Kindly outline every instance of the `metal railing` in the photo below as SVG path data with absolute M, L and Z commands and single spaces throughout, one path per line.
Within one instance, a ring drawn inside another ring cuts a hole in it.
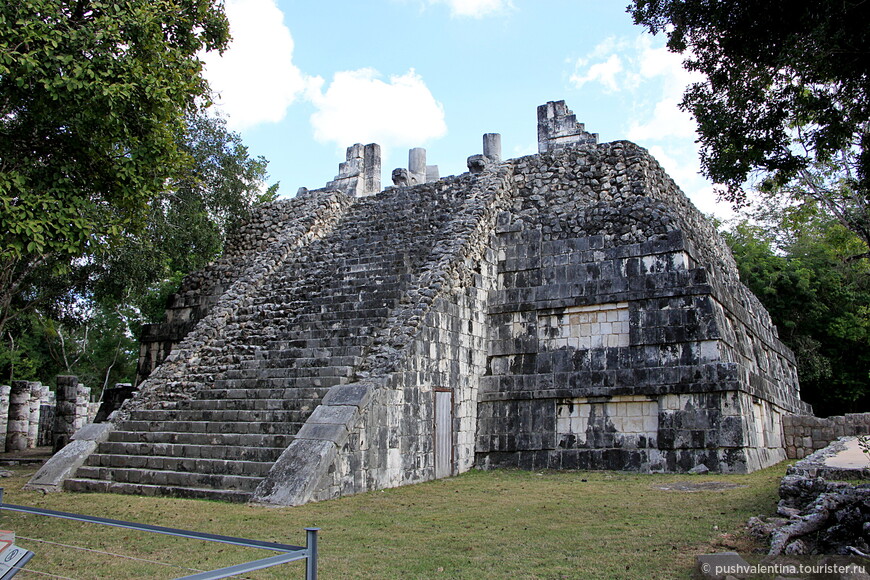
M 233 545 L 281 552 L 281 554 L 232 566 L 182 577 L 175 580 L 216 580 L 299 560 L 306 559 L 306 580 L 316 580 L 318 552 L 317 547 L 317 533 L 320 528 L 305 528 L 307 534 L 305 547 L 240 538 L 124 521 L 11 504 L 3 503 L 3 489 L 0 487 L 0 509 L 5 510 L 124 528 L 128 529 Z

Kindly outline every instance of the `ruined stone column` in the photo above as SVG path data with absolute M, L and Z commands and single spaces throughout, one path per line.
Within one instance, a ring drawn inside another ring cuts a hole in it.
M 43 398 L 48 387 L 38 382 L 31 382 L 31 387 L 29 405 L 29 421 L 27 435 L 27 448 L 36 448 L 38 440 L 41 406 Z
M 83 385 L 79 384 L 77 387 L 76 406 L 76 411 L 74 423 L 75 430 L 77 430 L 84 426 L 88 422 L 89 414 L 89 402 L 91 389 Z
M 538 107 L 537 113 L 538 117 L 538 153 L 547 153 L 568 145 L 577 144 L 595 144 L 598 140 L 598 135 L 586 132 L 584 124 L 578 122 L 573 112 L 566 106 L 564 101 L 552 101 Z
M 426 174 L 427 170 L 426 163 L 426 148 L 418 148 L 409 149 L 409 165 L 408 165 L 411 181 L 411 185 L 418 185 L 426 182 Z
M 9 399 L 11 386 L 5 385 L 0 385 L 0 452 L 5 452 L 6 448 L 6 441 L 7 427 L 9 412 Z
M 78 379 L 74 376 L 57 376 L 56 403 L 52 434 L 52 446 L 55 453 L 68 444 L 75 431 L 75 425 L 78 389 Z
M 30 415 L 31 382 L 18 380 L 11 383 L 8 421 L 7 425 L 6 446 L 6 452 L 26 450 L 27 446 L 27 439 Z
M 52 434 L 54 415 L 56 402 L 55 393 L 46 385 L 40 403 L 38 430 L 36 445 L 40 447 L 52 445 Z
M 375 143 L 371 143 L 364 146 L 363 161 L 363 175 L 364 181 L 362 195 L 373 195 L 381 192 L 381 172 L 382 168 L 381 161 L 381 149 L 379 145 Z
M 501 159 L 501 135 L 497 133 L 488 133 L 483 135 L 483 155 L 495 163 L 500 163 Z

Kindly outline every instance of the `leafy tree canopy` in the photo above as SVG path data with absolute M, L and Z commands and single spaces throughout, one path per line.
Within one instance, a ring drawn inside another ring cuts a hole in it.
M 751 218 L 742 220 L 723 233 L 739 266 L 741 279 L 760 299 L 778 327 L 780 337 L 794 352 L 797 359 L 802 399 L 813 405 L 816 414 L 824 416 L 865 409 L 870 399 L 870 259 L 854 257 L 866 252 L 866 244 L 836 221 L 809 204 L 785 207 L 767 201 Z
M 697 120 L 703 170 L 709 178 L 728 187 L 723 196 L 738 204 L 747 202 L 743 184 L 754 178 L 765 193 L 811 198 L 866 242 L 870 243 L 870 60 L 870 3 L 860 0 L 634 0 L 628 9 L 636 22 L 654 33 L 666 33 L 669 50 L 686 55 L 685 68 L 705 74 L 706 80 L 688 87 L 681 106 Z
M 176 288 L 183 275 L 204 267 L 221 252 L 227 235 L 239 221 L 247 216 L 254 205 L 274 199 L 277 194 L 278 183 L 265 189 L 268 162 L 262 157 L 251 158 L 238 133 L 229 132 L 222 118 L 199 114 L 188 117 L 185 136 L 180 147 L 191 162 L 172 184 L 149 204 L 147 217 L 140 231 L 127 234 L 115 244 L 112 251 L 103 254 L 91 264 L 94 296 L 100 301 L 109 304 L 117 302 L 132 303 L 144 311 L 146 319 L 162 318 L 166 294 Z
M 99 387 L 121 380 L 132 381 L 138 351 L 135 339 L 143 322 L 158 322 L 163 316 L 167 295 L 176 290 L 183 275 L 203 267 L 221 252 L 226 235 L 256 204 L 274 199 L 278 184 L 264 189 L 267 163 L 262 157 L 251 158 L 239 135 L 228 131 L 222 119 L 198 114 L 188 118 L 181 148 L 191 161 L 169 187 L 149 202 L 145 221 L 139 229 L 126 232 L 113 242 L 111 249 L 69 262 L 60 274 L 42 268 L 23 282 L 10 304 L 19 316 L 10 321 L 0 343 L 0 381 L 18 378 L 49 380 L 57 374 L 77 374 L 88 386 Z
M 75 294 L 75 287 L 88 281 L 88 275 L 81 266 L 73 277 L 71 267 L 100 254 L 124 237 L 141 229 L 155 201 L 188 164 L 189 158 L 179 146 L 179 136 L 185 135 L 185 119 L 207 100 L 208 91 L 197 55 L 201 50 L 221 50 L 229 40 L 228 24 L 220 3 L 214 0 L 18 0 L 0 3 L 0 331 L 7 320 L 23 311 L 12 303 L 18 297 L 33 305 L 52 292 L 26 290 L 37 279 L 51 278 L 59 291 Z

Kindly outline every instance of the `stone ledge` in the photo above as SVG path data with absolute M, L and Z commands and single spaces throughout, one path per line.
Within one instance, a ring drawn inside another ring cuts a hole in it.
M 331 388 L 327 394 L 322 399 L 321 405 L 332 406 L 354 406 L 362 409 L 367 405 L 372 396 L 375 386 L 356 383 L 354 384 L 338 385 Z
M 71 442 L 56 453 L 37 471 L 23 488 L 29 490 L 41 490 L 47 492 L 62 492 L 64 480 L 72 477 L 78 469 L 96 449 L 98 444 L 106 440 L 115 427 L 113 423 L 107 422 L 98 424 L 87 424 L 76 432 L 72 437 Z

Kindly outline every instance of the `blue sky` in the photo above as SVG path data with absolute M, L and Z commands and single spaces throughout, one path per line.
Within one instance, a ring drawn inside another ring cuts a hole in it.
M 693 120 L 676 109 L 683 89 L 693 78 L 680 67 L 680 57 L 666 52 L 663 39 L 646 34 L 625 11 L 626 0 L 226 0 L 234 41 L 222 57 L 206 54 L 206 76 L 220 96 L 219 107 L 253 153 L 269 159 L 270 182 L 281 181 L 280 194 L 291 197 L 300 186 L 316 189 L 335 177 L 346 148 L 356 142 L 381 144 L 383 153 L 383 185 L 389 185 L 392 168 L 406 167 L 409 147 L 426 147 L 428 164 L 438 164 L 442 176 L 465 172 L 466 157 L 481 152 L 483 133 L 502 133 L 503 158 L 536 153 L 536 106 L 551 100 L 564 100 L 590 132 L 599 133 L 602 141 L 629 139 L 649 149 L 702 211 L 727 216 L 728 206 L 716 203 L 711 184 L 699 176 Z

